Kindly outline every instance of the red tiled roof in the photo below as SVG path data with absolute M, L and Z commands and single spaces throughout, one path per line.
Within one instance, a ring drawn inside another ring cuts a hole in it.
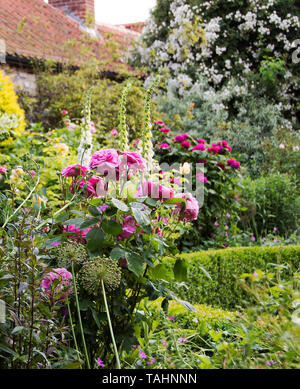
M 146 25 L 146 22 L 137 22 L 135 23 L 131 23 L 123 24 L 120 26 L 124 26 L 126 29 L 140 33 L 141 33 L 143 29 Z
M 95 25 L 98 33 L 98 37 L 93 37 L 85 31 L 84 27 L 65 13 L 64 11 L 47 4 L 42 0 L 0 0 L 0 38 L 5 41 L 6 49 L 6 53 L 11 55 L 44 60 L 45 59 L 51 59 L 57 62 L 68 62 L 67 47 L 70 47 L 72 41 L 76 48 L 78 44 L 83 43 L 92 49 L 97 58 L 101 59 L 103 54 L 101 47 L 105 41 L 107 32 L 120 44 L 126 49 L 139 34 L 124 28 L 99 24 Z M 77 62 L 80 63 L 80 55 L 78 51 L 78 58 Z

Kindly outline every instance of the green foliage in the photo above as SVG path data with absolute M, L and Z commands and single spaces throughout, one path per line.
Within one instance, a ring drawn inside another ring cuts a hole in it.
M 241 193 L 240 200 L 243 205 L 249 209 L 242 214 L 242 226 L 251 230 L 258 236 L 264 236 L 272 232 L 276 228 L 281 235 L 286 237 L 299 228 L 300 208 L 300 195 L 296 177 L 291 177 L 286 174 L 273 174 L 253 180 L 249 178 L 244 180 L 242 184 L 244 188 Z
M 38 93 L 35 102 L 27 106 L 26 101 L 27 97 L 21 95 L 21 102 L 24 101 L 23 105 L 26 110 L 27 120 L 31 122 L 41 122 L 46 129 L 53 128 L 59 128 L 64 125 L 63 118 L 61 113 L 63 109 L 67 109 L 70 118 L 75 122 L 79 120 L 82 116 L 82 109 L 85 103 L 85 96 L 82 92 L 88 90 L 93 86 L 93 94 L 91 98 L 91 118 L 98 130 L 96 135 L 98 139 L 104 142 L 110 130 L 119 126 L 119 101 L 123 88 L 128 83 L 127 79 L 123 80 L 121 75 L 119 80 L 112 80 L 101 77 L 101 65 L 96 60 L 90 59 L 80 69 L 73 71 L 65 69 L 60 73 L 53 73 L 47 70 L 38 74 L 37 79 Z M 135 139 L 138 135 L 143 122 L 143 107 L 144 91 L 142 87 L 142 83 L 136 78 L 132 77 L 130 81 L 132 85 L 128 92 L 127 101 L 127 124 L 131 131 L 129 135 L 131 139 Z
M 227 309 L 236 309 L 240 306 L 245 304 L 249 297 L 240 287 L 237 281 L 241 273 L 252 273 L 257 269 L 268 270 L 272 271 L 272 266 L 284 263 L 289 263 L 293 271 L 298 270 L 300 263 L 300 245 L 297 246 L 261 247 L 249 247 L 229 248 L 221 250 L 211 250 L 193 253 L 180 254 L 179 256 L 187 261 L 189 266 L 188 277 L 184 285 L 181 286 L 179 295 L 194 304 L 207 304 L 221 307 Z M 173 265 L 173 260 L 166 258 L 165 262 Z M 177 284 L 173 289 L 180 290 Z

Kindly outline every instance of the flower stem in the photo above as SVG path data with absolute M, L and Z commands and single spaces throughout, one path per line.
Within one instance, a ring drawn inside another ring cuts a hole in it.
M 70 307 L 69 301 L 67 298 L 67 305 L 69 317 L 72 333 L 73 338 L 75 346 L 76 352 L 77 350 L 78 357 L 80 360 L 80 353 L 78 347 L 76 336 L 75 334 L 73 322 Z M 82 370 L 82 367 L 80 363 L 80 367 Z
M 86 364 L 87 362 L 88 369 L 91 369 L 90 363 L 87 350 L 84 334 L 82 322 L 81 317 L 79 304 L 77 290 L 75 275 L 73 261 L 71 265 L 72 266 L 73 284 L 75 296 L 77 311 L 80 328 L 84 350 L 85 355 L 86 359 Z
M 117 368 L 120 369 L 121 369 L 120 361 L 119 359 L 118 350 L 116 344 L 114 335 L 111 321 L 107 301 L 104 283 L 103 280 L 104 279 L 101 279 L 101 283 L 102 287 L 104 301 L 106 310 L 109 327 L 113 344 L 116 358 L 117 364 Z
M 32 194 L 33 194 L 37 187 L 39 183 L 39 177 L 34 187 L 26 198 L 14 212 L 11 216 L 8 217 L 2 227 L 3 229 L 7 224 L 13 217 L 22 207 L 30 198 Z

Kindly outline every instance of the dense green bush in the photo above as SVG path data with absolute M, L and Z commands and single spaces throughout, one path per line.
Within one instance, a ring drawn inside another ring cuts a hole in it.
M 256 236 L 264 236 L 273 231 L 278 231 L 280 235 L 287 236 L 299 228 L 300 206 L 300 201 L 299 188 L 297 188 L 297 182 L 295 177 L 290 177 L 286 174 L 272 174 L 267 176 L 252 180 L 248 178 L 244 180 L 243 184 L 244 188 L 243 192 L 241 196 L 241 200 L 248 209 L 242 217 L 242 225 L 247 229 L 251 229 Z
M 299 87 L 299 65 L 291 59 L 294 52 L 300 24 L 299 18 L 300 12 L 299 3 L 294 0 L 249 0 L 245 1 L 237 0 L 228 1 L 224 0 L 159 0 L 143 33 L 133 59 L 137 63 L 141 63 L 155 72 L 161 69 L 168 71 L 172 77 L 176 77 L 178 84 L 185 88 L 190 88 L 200 75 L 207 77 L 210 83 L 218 89 L 233 78 L 238 77 L 242 85 L 261 96 L 267 96 L 270 100 L 275 101 L 286 114 L 299 126 L 299 103 L 296 96 L 296 92 Z
M 192 253 L 180 254 L 180 258 L 188 262 L 188 277 L 185 283 L 188 287 L 182 285 L 181 290 L 181 297 L 195 304 L 208 304 L 228 309 L 235 309 L 244 304 L 244 300 L 250 300 L 247 294 L 239 285 L 238 280 L 242 273 L 252 273 L 257 269 L 266 270 L 267 268 L 272 272 L 272 264 L 281 264 L 285 262 L 290 264 L 294 271 L 299 268 L 300 262 L 300 245 L 296 246 L 264 247 L 249 247 L 229 248 L 221 250 L 211 250 Z M 167 262 L 172 261 L 168 257 Z M 177 292 L 178 294 L 178 285 L 176 285 Z

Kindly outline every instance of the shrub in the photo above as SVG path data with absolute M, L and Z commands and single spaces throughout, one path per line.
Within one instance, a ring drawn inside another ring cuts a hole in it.
M 290 177 L 286 174 L 272 174 L 265 177 L 261 177 L 255 180 L 245 179 L 243 183 L 244 189 L 241 195 L 241 201 L 248 209 L 242 216 L 242 226 L 249 228 L 258 236 L 264 236 L 273 231 L 278 231 L 280 235 L 287 236 L 299 227 L 300 205 L 300 200 L 299 191 L 295 177 Z
M 0 146 L 8 144 L 11 144 L 12 139 L 8 139 L 13 135 L 20 136 L 24 130 L 25 126 L 25 122 L 24 111 L 20 107 L 18 103 L 18 98 L 14 91 L 14 87 L 12 82 L 8 76 L 5 76 L 0 70 Z
M 293 0 L 250 0 L 246 1 L 232 0 L 229 5 L 227 0 L 171 0 L 159 0 L 142 35 L 134 57 L 135 62 L 147 66 L 153 71 L 167 68 L 172 77 L 176 77 L 179 84 L 189 89 L 198 78 L 200 74 L 208 78 L 211 84 L 218 88 L 234 77 L 238 77 L 243 84 L 255 89 L 258 94 L 266 95 L 277 103 L 281 102 L 283 111 L 299 123 L 299 105 L 297 101 L 296 92 L 299 85 L 298 65 L 291 60 L 293 49 L 300 23 L 299 18 L 299 4 Z
M 191 253 L 186 253 L 180 254 L 180 258 L 188 262 L 189 267 L 188 276 L 186 283 L 189 287 L 182 286 L 180 295 L 192 303 L 197 304 L 207 304 L 221 307 L 225 309 L 236 309 L 239 305 L 244 305 L 244 301 L 250 298 L 242 288 L 238 284 L 237 280 L 242 273 L 252 273 L 257 269 L 264 271 L 268 268 L 271 269 L 273 264 L 289 263 L 294 270 L 300 267 L 300 245 L 295 246 L 265 247 L 249 247 L 229 248 L 221 250 L 213 250 Z M 176 288 L 178 294 L 178 284 Z

